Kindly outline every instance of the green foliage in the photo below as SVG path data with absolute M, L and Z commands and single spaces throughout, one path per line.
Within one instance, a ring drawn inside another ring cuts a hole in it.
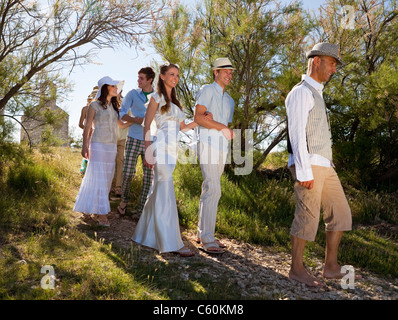
M 298 4 L 282 6 L 268 0 L 254 1 L 218 0 L 216 1 L 204 1 L 201 7 L 191 10 L 183 6 L 176 6 L 171 9 L 169 14 L 153 36 L 153 42 L 156 50 L 164 59 L 180 65 L 182 75 L 178 88 L 178 94 L 184 102 L 188 114 L 192 115 L 195 102 L 195 97 L 201 86 L 213 82 L 212 65 L 215 59 L 221 57 L 229 57 L 235 68 L 233 82 L 227 90 L 236 102 L 235 112 L 232 127 L 243 130 L 251 128 L 254 132 L 254 146 L 276 138 L 271 134 L 284 126 L 284 98 L 291 89 L 290 85 L 300 77 L 304 57 L 300 55 L 301 46 L 310 26 Z M 266 121 L 271 116 L 275 121 Z
M 2 40 L 0 48 L 0 115 L 5 111 L 7 115 L 15 116 L 24 114 L 28 118 L 33 118 L 44 123 L 54 123 L 54 115 L 47 111 L 44 118 L 35 117 L 45 108 L 47 100 L 56 100 L 58 104 L 70 92 L 71 86 L 68 80 L 61 76 L 61 69 L 66 68 L 72 70 L 74 66 L 86 63 L 91 60 L 93 52 L 102 48 L 114 48 L 121 43 L 132 47 L 138 44 L 140 35 L 149 31 L 163 4 L 147 0 L 127 0 L 109 1 L 105 0 L 89 1 L 84 0 L 68 1 L 51 0 L 45 1 L 23 1 L 2 1 L 0 7 L 0 15 L 2 19 L 0 26 L 0 36 Z M 8 133 L 8 128 L 0 121 L 0 139 L 4 137 L 4 133 Z
M 340 21 L 331 17 L 340 17 L 341 5 L 333 1 L 327 1 L 327 9 L 322 12 L 318 20 L 319 24 L 318 31 L 331 42 L 339 43 L 344 65 L 328 84 L 326 89 L 327 103 L 331 112 L 331 116 L 335 161 L 345 179 L 358 188 L 380 188 L 390 190 L 396 190 L 398 186 L 398 87 L 397 62 L 398 36 L 396 32 L 398 24 L 397 1 L 350 1 L 348 4 L 353 6 L 356 18 L 353 30 L 340 27 Z
M 304 11 L 298 2 L 283 6 L 278 1 L 264 0 L 260 1 L 210 0 L 195 9 L 175 5 L 153 36 L 153 42 L 156 50 L 164 59 L 180 65 L 182 76 L 178 89 L 178 94 L 184 102 L 188 114 L 192 115 L 196 94 L 202 85 L 212 81 L 211 65 L 216 57 L 228 56 L 236 68 L 232 82 L 227 90 L 235 100 L 236 105 L 232 128 L 253 129 L 254 147 L 262 153 L 254 167 L 258 168 L 269 153 L 265 145 L 283 141 L 285 124 L 285 98 L 293 86 L 298 83 L 306 67 L 305 53 L 317 42 L 327 41 L 339 44 L 344 64 L 336 75 L 326 84 L 324 94 L 331 117 L 335 163 L 344 178 L 358 188 L 378 188 L 396 191 L 398 184 L 398 117 L 397 35 L 398 13 L 396 1 L 365 1 L 353 0 L 343 4 L 353 6 L 355 17 L 354 29 L 343 28 L 342 2 L 332 0 L 326 1 L 317 15 Z
M 25 150 L 23 147 L 16 144 L 10 143 L 4 143 L 0 142 L 0 181 L 4 183 L 4 177 L 6 176 L 7 168 L 11 165 L 18 166 L 27 161 L 27 156 L 28 158 L 29 151 Z
M 202 29 L 203 25 L 202 19 L 189 12 L 186 7 L 181 5 L 171 9 L 170 15 L 166 17 L 161 25 L 158 29 L 152 36 L 152 41 L 157 51 L 161 52 L 164 59 L 172 63 L 178 64 L 180 68 L 180 81 L 177 88 L 180 98 L 189 116 L 193 116 L 193 111 L 195 100 L 195 96 L 203 81 L 207 81 L 211 75 L 209 72 L 203 72 L 203 35 Z

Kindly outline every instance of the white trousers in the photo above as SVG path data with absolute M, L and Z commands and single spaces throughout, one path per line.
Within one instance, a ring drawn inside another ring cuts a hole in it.
M 203 179 L 202 188 L 199 204 L 199 214 L 198 231 L 197 235 L 201 240 L 204 243 L 214 242 L 215 238 L 214 234 L 215 230 L 217 211 L 218 203 L 221 196 L 221 187 L 220 178 L 223 173 L 228 151 L 211 148 L 208 144 L 199 141 L 198 146 L 198 156 Z

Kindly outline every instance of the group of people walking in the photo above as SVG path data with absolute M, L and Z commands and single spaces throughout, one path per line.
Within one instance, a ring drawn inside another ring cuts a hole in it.
M 226 246 L 215 237 L 215 231 L 218 202 L 221 196 L 221 178 L 234 132 L 229 126 L 233 119 L 235 102 L 226 91 L 235 69 L 228 58 L 218 58 L 213 63 L 213 83 L 204 85 L 197 94 L 194 119 L 188 123 L 176 93 L 180 70 L 178 64 L 166 63 L 160 67 L 156 90 L 153 85 L 156 75 L 152 68 L 142 68 L 138 73 L 138 89 L 130 90 L 124 99 L 119 99 L 124 82 L 105 77 L 99 80 L 97 98 L 88 106 L 83 135 L 82 157 L 90 159 L 75 204 L 74 211 L 96 215 L 100 225 L 109 226 L 107 215 L 110 211 L 109 194 L 114 173 L 117 150 L 117 127 L 128 129 L 124 155 L 123 180 L 120 193 L 121 201 L 117 209 L 121 216 L 125 216 L 130 196 L 131 182 L 135 175 L 138 157 L 141 156 L 143 167 L 143 185 L 136 213 L 140 216 L 138 223 L 132 234 L 132 241 L 156 249 L 161 253 L 174 252 L 186 258 L 195 254 L 184 244 L 181 237 L 173 180 L 173 175 L 178 155 L 178 133 L 194 129 L 197 137 L 197 154 L 203 178 L 202 189 L 198 206 L 197 240 L 203 250 L 211 254 L 225 253 Z M 339 180 L 333 168 L 331 138 L 329 118 L 322 94 L 323 82 L 328 81 L 341 63 L 337 46 L 329 43 L 318 43 L 308 54 L 308 69 L 301 82 L 293 88 L 286 99 L 288 126 L 289 167 L 295 180 L 296 210 L 291 232 L 292 240 L 292 264 L 289 277 L 310 286 L 320 286 L 322 282 L 310 274 L 304 267 L 302 259 L 306 242 L 315 240 L 322 205 L 327 239 L 325 264 L 323 275 L 327 278 L 342 278 L 337 259 L 337 252 L 343 232 L 351 229 L 351 212 Z

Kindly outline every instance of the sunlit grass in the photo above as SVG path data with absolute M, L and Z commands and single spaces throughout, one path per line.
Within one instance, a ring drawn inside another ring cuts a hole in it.
M 139 246 L 133 246 L 128 250 L 119 248 L 98 238 L 94 228 L 87 232 L 79 229 L 72 209 L 81 181 L 79 170 L 81 160 L 80 151 L 66 148 L 48 148 L 45 153 L 25 151 L 13 154 L 12 160 L 1 163 L 0 192 L 0 299 L 217 299 L 240 299 L 239 292 L 227 273 L 215 277 L 202 272 L 203 264 L 194 260 L 181 264 L 162 258 L 152 250 L 141 250 Z M 286 176 L 269 178 L 264 172 L 243 176 L 235 176 L 227 171 L 221 178 L 222 192 L 217 219 L 217 233 L 222 236 L 249 242 L 285 252 L 290 252 L 290 238 L 289 233 L 295 206 L 292 181 Z M 380 221 L 397 223 L 397 193 L 378 193 L 371 191 L 360 191 L 346 187 L 347 194 L 354 218 L 354 230 L 344 234 L 339 257 L 340 263 L 353 265 L 383 275 L 398 276 L 398 248 L 396 236 L 379 232 L 371 228 L 371 224 Z M 176 196 L 181 224 L 190 230 L 195 230 L 197 225 L 199 197 L 201 192 L 202 176 L 198 165 L 178 164 L 174 174 Z M 323 260 L 325 243 L 325 234 L 321 221 L 316 241 L 308 245 L 305 254 L 306 264 L 311 265 L 313 257 Z M 54 290 L 43 290 L 39 284 L 43 276 L 40 272 L 43 265 L 53 266 L 56 278 Z M 140 160 L 132 186 L 131 209 L 138 203 L 142 182 L 142 169 Z M 278 156 L 277 161 L 284 157 Z
M 130 299 L 134 300 L 157 299 L 211 299 L 238 297 L 226 278 L 215 279 L 205 275 L 196 280 L 181 276 L 180 264 L 167 262 L 155 256 L 153 252 L 142 251 L 136 247 L 127 250 L 115 247 L 98 238 L 95 229 L 86 234 L 77 228 L 72 208 L 81 180 L 79 169 L 81 158 L 78 150 L 48 148 L 45 154 L 27 151 L 26 166 L 16 168 L 9 164 L 5 165 L 6 173 L 2 178 L 1 185 L 7 191 L 0 195 L 1 214 L 0 235 L 0 299 Z M 53 266 L 56 278 L 54 290 L 44 290 L 39 283 L 44 275 L 40 273 L 41 267 L 46 265 Z M 132 188 L 139 189 L 142 182 L 142 169 L 138 168 Z M 200 271 L 200 265 L 192 264 L 191 268 Z

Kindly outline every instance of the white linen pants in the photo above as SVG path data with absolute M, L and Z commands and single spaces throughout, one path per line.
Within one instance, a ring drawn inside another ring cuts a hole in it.
M 207 243 L 214 242 L 215 238 L 214 236 L 215 230 L 217 211 L 218 203 L 221 196 L 221 185 L 220 180 L 223 173 L 228 151 L 221 150 L 211 147 L 208 143 L 198 142 L 198 156 L 203 179 L 202 188 L 199 204 L 199 216 L 197 237 L 201 239 L 202 243 Z

